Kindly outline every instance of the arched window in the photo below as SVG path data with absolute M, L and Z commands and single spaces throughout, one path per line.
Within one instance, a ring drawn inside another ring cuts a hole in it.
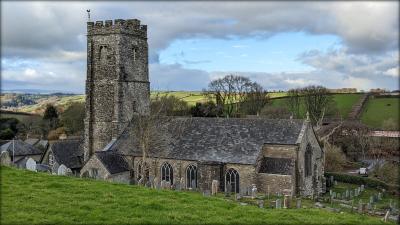
M 191 188 L 193 189 L 197 188 L 197 167 L 193 165 L 189 165 L 186 170 L 186 186 L 187 188 Z
M 48 162 L 50 167 L 52 167 L 54 164 L 54 156 L 52 152 L 50 150 L 49 157 L 49 162 Z
M 161 181 L 171 182 L 170 183 L 172 186 L 173 182 L 173 169 L 171 165 L 168 163 L 166 162 L 162 165 L 161 170 Z
M 239 174 L 236 170 L 231 168 L 231 169 L 228 170 L 225 175 L 225 188 L 227 192 L 239 193 Z M 230 191 L 229 189 L 230 187 Z
M 312 148 L 310 144 L 308 144 L 306 148 L 304 159 L 304 172 L 306 177 L 310 176 L 312 173 Z
M 149 181 L 149 166 L 147 162 L 144 163 L 141 161 L 138 162 L 137 173 L 137 181 L 139 181 L 142 177 L 143 172 L 144 172 L 146 179 L 145 181 Z M 143 169 L 144 171 L 141 170 Z

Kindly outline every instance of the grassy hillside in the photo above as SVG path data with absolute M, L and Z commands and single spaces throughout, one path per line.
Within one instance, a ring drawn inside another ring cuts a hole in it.
M 320 209 L 261 209 L 254 206 L 242 206 L 234 202 L 217 197 L 203 197 L 200 193 L 165 191 L 159 191 L 136 186 L 111 183 L 106 182 L 50 175 L 5 167 L 1 167 L 1 193 L 2 197 L 1 212 L 1 224 L 134 224 L 262 224 L 383 224 L 380 219 L 348 213 L 335 213 Z
M 376 98 L 370 97 L 365 107 L 361 117 L 362 122 L 374 128 L 379 129 L 384 128 L 384 120 L 390 120 L 390 123 L 394 125 L 394 129 L 397 124 L 397 129 L 399 129 L 400 98 Z
M 347 117 L 350 112 L 352 108 L 353 104 L 357 103 L 361 96 L 361 94 L 333 94 L 332 96 L 335 103 L 336 107 L 339 112 L 343 117 L 343 118 L 347 118 Z M 288 107 L 286 98 L 279 98 L 277 99 L 273 99 L 271 103 L 272 108 L 273 107 L 282 107 L 286 108 Z M 306 111 L 304 105 L 301 105 L 300 110 L 300 114 L 304 117 L 305 117 Z

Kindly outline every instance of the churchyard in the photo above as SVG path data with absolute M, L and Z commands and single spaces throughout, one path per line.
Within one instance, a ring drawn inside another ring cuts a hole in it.
M 365 211 L 359 213 L 357 209 L 350 210 L 346 207 L 341 207 L 340 203 L 320 201 L 308 199 L 293 199 L 283 196 L 283 193 L 257 193 L 254 188 L 249 188 L 249 196 L 228 195 L 220 192 L 214 196 L 211 190 L 201 193 L 189 191 L 168 190 L 130 185 L 113 183 L 95 180 L 52 175 L 7 167 L 1 167 L 1 173 L 2 181 L 1 186 L 2 200 L 1 209 L 2 213 L 1 224 L 73 224 L 141 224 L 145 223 L 158 224 L 186 224 L 190 223 L 203 224 L 300 224 L 396 224 L 391 218 L 387 217 L 387 222 L 382 221 L 384 216 L 373 215 Z M 378 200 L 376 205 L 378 209 L 385 209 L 387 204 L 391 202 L 394 208 L 398 207 L 394 201 L 395 197 L 387 193 L 382 195 L 382 200 Z M 379 190 L 365 188 L 358 197 L 352 197 L 355 202 L 359 199 L 367 200 L 372 194 L 376 194 Z M 339 183 L 331 190 L 337 193 L 343 193 L 348 189 L 354 190 L 357 186 Z M 321 198 L 329 199 L 329 192 Z

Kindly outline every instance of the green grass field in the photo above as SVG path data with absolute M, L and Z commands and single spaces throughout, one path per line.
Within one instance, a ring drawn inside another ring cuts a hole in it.
M 353 104 L 357 103 L 361 96 L 361 94 L 333 94 L 332 96 L 335 103 L 336 107 L 340 114 L 343 118 L 347 118 L 352 108 Z M 288 106 L 287 102 L 287 98 L 277 98 L 279 99 L 274 99 L 271 101 L 271 105 L 266 106 L 268 107 L 282 107 L 287 108 Z M 305 117 L 306 111 L 305 106 L 302 104 L 300 107 L 300 113 L 302 117 Z
M 261 209 L 255 206 L 242 206 L 235 202 L 218 197 L 204 197 L 198 192 L 179 192 L 165 190 L 161 191 L 135 186 L 84 179 L 57 176 L 6 167 L 1 167 L 1 224 L 383 224 L 379 218 L 347 213 L 335 213 L 322 209 Z
M 366 105 L 361 117 L 362 122 L 367 125 L 377 129 L 382 129 L 384 121 L 390 119 L 394 129 L 395 129 L 397 125 L 397 130 L 399 129 L 400 103 L 400 98 L 376 98 L 370 97 Z

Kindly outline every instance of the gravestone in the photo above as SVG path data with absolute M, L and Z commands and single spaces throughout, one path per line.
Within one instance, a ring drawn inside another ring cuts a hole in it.
M 334 177 L 332 176 L 330 176 L 330 183 L 333 184 L 334 184 Z
M 353 194 L 353 190 L 350 190 L 349 194 L 349 198 L 352 199 L 354 195 Z
M 258 200 L 257 203 L 259 207 L 260 208 L 264 208 L 264 200 Z
M 0 165 L 9 166 L 11 165 L 11 158 L 8 152 L 9 151 L 2 151 L 0 155 Z
M 367 205 L 367 211 L 370 211 L 372 209 L 372 205 L 373 204 L 369 203 Z
M 31 158 L 29 158 L 26 163 L 26 169 L 32 171 L 36 171 L 36 164 L 35 160 L 34 160 Z
M 332 194 L 332 198 L 335 199 L 336 197 L 336 192 L 333 192 Z
M 290 205 L 291 199 L 289 195 L 284 195 L 284 207 L 282 208 L 290 208 Z
M 380 191 L 378 194 L 378 200 L 382 200 L 382 193 Z
M 337 193 L 337 198 L 340 199 L 341 199 L 341 193 Z
M 348 189 L 346 189 L 345 196 L 346 199 L 348 200 L 350 198 L 350 194 Z
M 369 203 L 372 204 L 374 203 L 374 197 L 372 196 L 370 196 Z
M 253 186 L 251 190 L 251 198 L 253 199 L 257 197 L 257 188 L 255 184 L 253 184 Z
M 363 183 L 361 186 L 361 192 L 364 191 L 364 187 L 365 187 Z
M 166 184 L 165 185 L 167 189 L 171 189 L 171 183 L 172 182 L 168 181 L 164 183 Z
M 161 187 L 161 189 L 165 189 L 166 187 L 166 181 L 164 180 L 162 180 L 160 185 Z
M 330 196 L 332 196 L 333 190 L 331 188 L 330 192 Z
M 276 201 L 270 201 L 270 208 L 275 208 L 276 206 Z
M 143 177 L 141 177 L 138 181 L 138 185 L 143 185 L 144 181 Z
M 299 209 L 301 208 L 301 198 L 297 198 L 296 201 L 296 208 Z
M 186 188 L 185 181 L 183 177 L 181 177 L 180 181 L 181 189 L 185 189 Z
M 281 199 L 277 199 L 276 202 L 276 207 L 274 208 L 278 209 L 281 209 Z
M 66 175 L 67 169 L 67 167 L 65 165 L 61 164 L 58 169 L 57 171 L 57 175 Z
M 73 174 L 72 170 L 69 168 L 67 168 L 66 171 L 66 175 L 68 176 L 72 176 Z
M 210 195 L 210 190 L 206 190 L 204 191 L 203 192 L 203 196 L 205 197 L 209 197 Z
M 238 200 L 239 200 L 243 197 L 242 196 L 240 193 L 236 193 L 235 195 L 235 199 Z
M 334 183 L 335 187 L 337 185 L 337 181 L 335 179 Z
M 175 190 L 181 191 L 182 187 L 181 186 L 180 180 L 176 181 L 177 182 L 173 185 L 175 186 Z
M 211 193 L 212 195 L 216 195 L 218 192 L 219 181 L 217 180 L 212 180 L 212 184 Z
M 360 198 L 358 205 L 358 212 L 361 213 L 363 212 L 363 207 L 362 209 L 363 205 L 362 201 Z

